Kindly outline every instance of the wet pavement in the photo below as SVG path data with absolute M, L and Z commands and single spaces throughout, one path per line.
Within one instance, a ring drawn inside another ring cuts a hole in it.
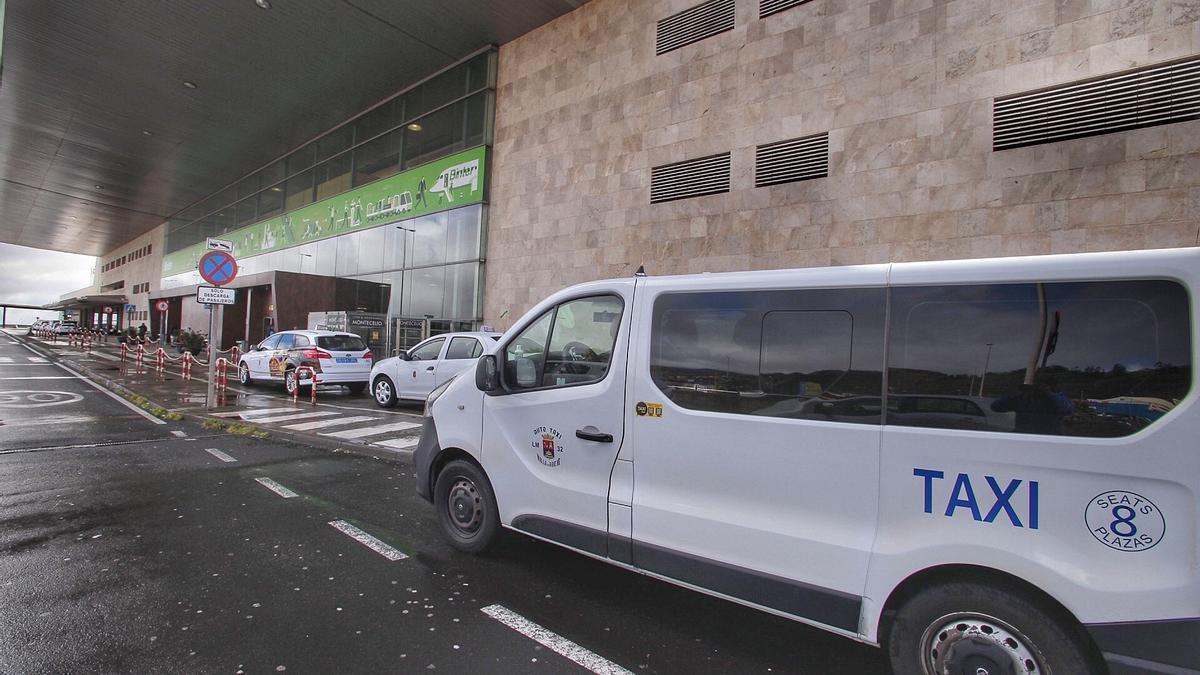
M 186 413 L 211 414 L 228 421 L 255 425 L 270 433 L 304 438 L 310 442 L 359 449 L 367 447 L 376 454 L 410 454 L 418 439 L 423 404 L 405 401 L 390 409 L 379 408 L 368 394 L 353 394 L 340 385 L 319 386 L 315 406 L 309 397 L 294 399 L 286 394 L 281 383 L 261 382 L 246 386 L 236 381 L 236 367 L 230 367 L 227 387 L 215 394 L 216 407 L 210 411 L 206 407 L 207 367 L 201 364 L 194 365 L 191 377 L 184 377 L 179 354 L 172 351 L 161 370 L 156 367 L 154 356 L 147 354 L 140 365 L 131 353 L 122 360 L 120 346 L 113 338 L 95 344 L 87 350 L 62 340 L 37 339 L 17 334 L 12 336 L 37 350 L 34 354 L 49 359 L 56 358 L 79 372 L 126 388 L 165 408 Z
M 792 622 L 679 588 L 511 533 L 486 557 L 457 553 L 442 541 L 431 506 L 414 494 L 411 465 L 403 454 L 387 461 L 270 439 L 262 440 L 207 431 L 190 421 L 156 423 L 79 379 L 0 380 L 0 636 L 0 672 L 418 672 L 587 672 L 684 673 L 705 672 L 886 673 L 881 652 Z M 6 337 L 0 335 L 0 377 L 74 377 Z M 548 632 L 533 632 L 528 621 Z

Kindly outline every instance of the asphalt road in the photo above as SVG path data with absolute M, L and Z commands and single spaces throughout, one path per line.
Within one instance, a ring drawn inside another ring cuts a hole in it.
M 636 673 L 884 673 L 884 660 L 877 650 L 797 624 L 606 565 L 548 544 L 511 534 L 487 557 L 464 556 L 443 544 L 430 506 L 414 494 L 411 466 L 295 445 L 213 434 L 189 423 L 154 423 L 76 376 L 0 334 L 0 636 L 0 672 L 430 672 L 587 672 L 582 666 L 493 617 L 518 616 L 547 630 L 540 638 L 595 669 L 623 668 Z M 343 531 L 374 536 L 373 549 Z

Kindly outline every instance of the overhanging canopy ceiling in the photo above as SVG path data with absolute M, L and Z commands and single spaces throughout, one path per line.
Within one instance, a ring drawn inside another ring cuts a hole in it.
M 205 0 L 201 2 L 166 2 L 162 0 L 33 0 L 6 3 L 0 97 L 0 242 L 97 256 L 152 228 L 180 210 L 362 110 L 488 44 L 503 44 L 587 2 L 578 0 L 270 0 L 271 10 L 260 9 L 253 0 Z

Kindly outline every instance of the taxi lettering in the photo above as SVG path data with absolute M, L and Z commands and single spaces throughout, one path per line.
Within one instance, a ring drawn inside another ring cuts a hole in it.
M 1039 516 L 1038 509 L 1039 485 L 1037 481 L 1025 481 L 1021 479 L 1011 479 L 1002 487 L 994 476 L 983 476 L 987 489 L 977 497 L 975 486 L 980 485 L 977 478 L 974 486 L 968 474 L 958 473 L 948 493 L 938 490 L 938 494 L 947 494 L 943 515 L 953 518 L 960 509 L 970 513 L 972 520 L 993 523 L 1002 514 L 1011 525 L 1020 528 L 1039 529 Z M 913 475 L 923 479 L 924 513 L 933 514 L 935 489 L 941 485 L 934 482 L 946 479 L 945 473 L 938 470 L 914 468 Z

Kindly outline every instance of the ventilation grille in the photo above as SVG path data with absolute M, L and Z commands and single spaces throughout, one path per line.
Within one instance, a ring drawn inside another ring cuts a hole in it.
M 828 132 L 814 135 L 757 146 L 756 154 L 755 187 L 760 187 L 784 183 L 828 177 Z
M 761 18 L 804 4 L 811 0 L 760 0 L 759 7 L 759 17 Z
M 709 0 L 709 1 L 682 11 L 657 22 L 656 55 L 662 54 L 726 31 L 733 29 L 735 21 L 735 0 Z
M 730 152 L 651 168 L 650 203 L 657 203 L 681 199 L 728 192 L 730 188 Z
M 1200 57 L 1191 57 L 1185 60 L 1138 69 L 1027 93 L 998 98 L 994 101 L 994 150 L 999 150 L 1171 123 L 1200 117 Z

